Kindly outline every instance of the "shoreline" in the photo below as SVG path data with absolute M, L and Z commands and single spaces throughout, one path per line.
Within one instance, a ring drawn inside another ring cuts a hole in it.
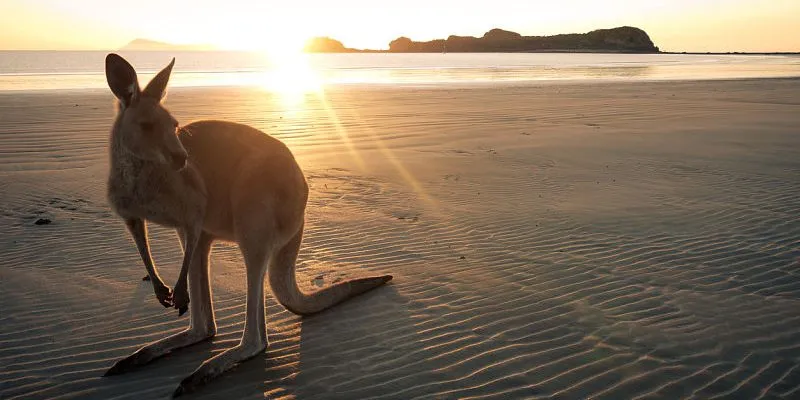
M 330 91 L 371 91 L 396 90 L 400 91 L 409 90 L 452 90 L 520 88 L 564 86 L 619 86 L 642 85 L 663 85 L 694 82 L 701 83 L 756 83 L 762 81 L 782 81 L 792 82 L 800 80 L 799 76 L 785 76 L 714 78 L 699 79 L 687 78 L 638 79 L 633 80 L 627 79 L 561 79 L 505 81 L 469 82 L 439 83 L 339 83 L 323 85 L 321 92 Z M 108 93 L 108 87 L 93 87 L 91 88 L 63 88 L 49 89 L 45 88 L 25 89 L 0 89 L 0 96 L 7 94 L 39 94 L 46 95 L 69 94 L 93 94 Z M 214 90 L 231 91 L 237 90 L 252 91 L 259 91 L 276 95 L 281 95 L 280 91 L 273 90 L 255 85 L 192 85 L 172 87 L 169 92 Z M 292 95 L 314 95 L 319 92 L 312 90 Z
M 197 68 L 211 55 L 196 53 L 174 53 L 178 58 L 178 69 L 171 78 L 171 87 L 238 87 L 259 86 L 289 92 L 294 87 L 303 87 L 310 90 L 320 85 L 330 88 L 372 86 L 380 88 L 441 86 L 463 88 L 485 86 L 513 86 L 551 84 L 580 84 L 670 81 L 695 81 L 789 77 L 800 77 L 800 64 L 793 56 L 739 56 L 617 54 L 549 53 L 463 53 L 448 55 L 421 53 L 407 56 L 387 54 L 383 56 L 361 55 L 309 55 L 302 61 L 287 61 L 290 65 L 283 65 L 280 60 L 271 60 L 263 55 L 243 53 L 226 57 L 212 68 Z M 103 51 L 89 54 L 71 54 L 61 56 L 69 66 L 54 73 L 59 57 L 54 53 L 11 57 L 0 68 L 0 91 L 106 88 L 104 72 L 95 69 L 102 67 Z M 139 52 L 129 54 L 142 72 L 142 79 L 148 79 L 168 57 L 162 56 L 163 52 Z M 35 73 L 26 73 L 19 65 L 45 62 Z

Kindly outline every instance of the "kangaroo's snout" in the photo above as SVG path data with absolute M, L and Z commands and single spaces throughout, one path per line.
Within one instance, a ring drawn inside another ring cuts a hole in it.
M 187 157 L 188 157 L 186 153 L 170 153 L 169 159 L 172 167 L 177 171 L 183 169 L 186 165 Z

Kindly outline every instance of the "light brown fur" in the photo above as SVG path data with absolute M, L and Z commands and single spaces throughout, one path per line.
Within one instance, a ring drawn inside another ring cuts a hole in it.
M 302 237 L 308 189 L 304 176 L 289 149 L 278 140 L 252 127 L 227 121 L 200 121 L 179 128 L 177 122 L 161 104 L 174 60 L 152 80 L 144 90 L 140 90 L 133 67 L 116 54 L 110 54 L 106 60 L 106 72 L 109 86 L 121 103 L 111 134 L 108 197 L 114 211 L 124 219 L 141 255 L 159 301 L 165 306 L 178 308 L 180 315 L 190 306 L 190 327 L 185 331 L 143 347 L 130 356 L 117 362 L 105 375 L 114 375 L 147 363 L 173 350 L 213 337 L 216 330 L 209 278 L 209 256 L 213 240 L 236 241 L 244 256 L 247 280 L 246 321 L 241 343 L 206 361 L 175 390 L 175 396 L 190 390 L 220 374 L 237 363 L 261 353 L 267 347 L 263 283 L 268 270 L 270 285 L 277 300 L 292 312 L 303 315 L 319 312 L 349 298 L 384 284 L 391 279 L 390 275 L 349 280 L 313 293 L 302 292 L 295 281 L 295 264 Z M 147 240 L 146 221 L 176 228 L 184 248 L 184 258 L 174 293 L 162 281 L 151 258 Z

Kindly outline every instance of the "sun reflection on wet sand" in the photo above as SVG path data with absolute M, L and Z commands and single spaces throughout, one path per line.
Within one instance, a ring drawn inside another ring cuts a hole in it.
M 286 114 L 293 118 L 302 118 L 306 116 L 311 99 L 316 99 L 329 120 L 333 124 L 334 129 L 340 140 L 346 147 L 358 167 L 363 170 L 365 167 L 363 159 L 355 147 L 347 131 L 336 113 L 329 104 L 325 94 L 323 81 L 308 59 L 309 55 L 299 52 L 286 52 L 278 56 L 271 57 L 273 68 L 264 72 L 259 83 L 260 87 L 278 97 L 278 103 Z
M 376 147 L 382 157 L 389 162 L 399 175 L 414 192 L 418 195 L 434 214 L 438 214 L 440 210 L 437 201 L 425 191 L 421 183 L 407 167 L 403 163 L 401 157 L 397 156 L 395 153 L 383 140 L 380 133 L 376 132 L 369 124 L 366 124 L 356 110 L 351 110 L 351 113 L 360 127 L 368 136 L 367 140 Z M 330 113 L 335 113 L 331 109 Z
M 319 101 L 328 117 L 333 123 L 337 134 L 352 156 L 358 167 L 363 171 L 366 167 L 363 158 L 356 148 L 346 129 L 342 123 L 337 113 L 329 103 L 323 90 L 317 93 Z

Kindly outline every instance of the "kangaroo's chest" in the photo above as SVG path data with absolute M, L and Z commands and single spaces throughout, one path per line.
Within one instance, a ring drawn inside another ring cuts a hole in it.
M 134 175 L 127 171 L 112 171 L 108 183 L 108 196 L 110 204 L 117 214 L 124 218 L 136 218 L 145 219 L 161 225 L 176 227 L 184 224 L 188 210 L 191 206 L 187 201 L 187 197 L 181 180 L 167 174 L 156 171 L 143 170 Z

